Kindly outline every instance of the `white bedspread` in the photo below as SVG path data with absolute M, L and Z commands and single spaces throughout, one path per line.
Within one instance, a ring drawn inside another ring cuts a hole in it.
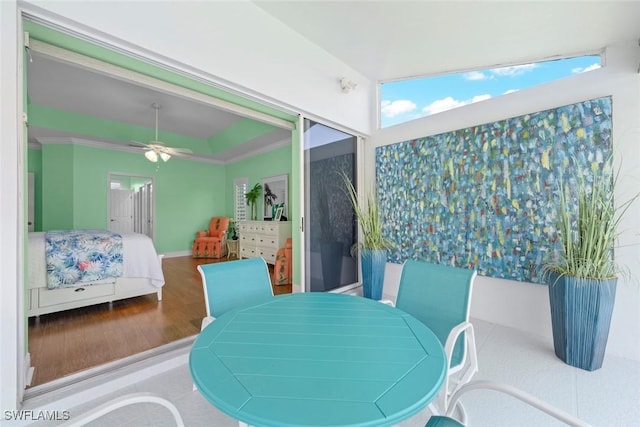
M 159 287 L 164 286 L 164 278 L 160 261 L 152 241 L 148 236 L 136 233 L 121 233 L 123 240 L 123 277 L 132 278 L 148 278 L 154 286 Z M 47 287 L 46 272 L 45 247 L 45 232 L 30 232 L 28 238 L 28 288 Z M 95 283 L 104 283 L 113 282 L 112 278 Z

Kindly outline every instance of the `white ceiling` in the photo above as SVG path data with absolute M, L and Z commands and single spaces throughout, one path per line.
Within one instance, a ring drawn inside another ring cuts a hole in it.
M 369 78 L 380 81 L 489 67 L 497 65 L 512 65 L 551 57 L 585 53 L 624 41 L 637 40 L 640 35 L 640 1 L 526 1 L 516 0 L 488 1 L 484 0 L 462 1 L 285 1 L 255 0 L 262 9 Z
M 606 46 L 637 40 L 640 36 L 640 1 L 480 1 L 269 1 L 256 0 L 256 4 L 263 10 L 359 72 L 375 81 L 385 81 L 409 77 L 524 63 L 535 60 L 597 51 Z M 158 101 L 163 107 L 160 111 L 160 128 L 170 132 L 202 138 L 210 137 L 241 118 L 231 113 L 90 72 L 84 69 L 34 55 L 34 61 L 28 65 L 28 95 L 32 103 L 110 119 L 153 129 L 155 117 L 151 104 Z M 285 129 L 252 141 L 252 150 L 262 151 L 282 143 L 290 134 Z M 29 127 L 30 139 L 61 136 L 83 138 L 87 136 Z M 229 162 L 248 150 L 236 147 L 228 152 L 206 158 Z M 127 141 L 114 141 L 126 145 Z

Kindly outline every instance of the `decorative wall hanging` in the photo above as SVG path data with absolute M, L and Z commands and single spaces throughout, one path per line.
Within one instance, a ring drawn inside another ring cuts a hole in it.
M 605 97 L 496 122 L 380 147 L 376 151 L 376 175 L 381 212 L 387 220 L 385 231 L 396 246 L 389 251 L 389 261 L 399 263 L 407 259 L 421 259 L 431 262 L 474 268 L 482 275 L 521 281 L 542 283 L 539 265 L 554 250 L 555 208 L 554 194 L 557 190 L 557 180 L 562 171 L 576 166 L 576 161 L 581 167 L 599 164 L 611 154 L 611 97 Z
M 282 175 L 267 177 L 262 179 L 263 199 L 263 219 L 274 219 L 276 211 L 280 207 L 284 208 L 280 216 L 288 217 L 288 177 L 287 173 Z

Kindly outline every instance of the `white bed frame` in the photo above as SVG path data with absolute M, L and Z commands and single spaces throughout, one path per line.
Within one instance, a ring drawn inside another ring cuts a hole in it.
M 48 289 L 45 283 L 42 287 L 29 288 L 27 298 L 27 313 L 28 317 L 57 312 L 65 310 L 120 300 L 133 297 L 157 293 L 158 302 L 162 300 L 162 288 L 152 285 L 151 280 L 146 278 L 132 278 L 122 277 L 116 279 L 115 283 L 97 284 L 88 286 Z M 163 254 L 157 256 L 162 264 Z

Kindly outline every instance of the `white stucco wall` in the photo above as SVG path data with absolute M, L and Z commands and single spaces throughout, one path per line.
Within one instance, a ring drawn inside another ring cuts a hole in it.
M 595 98 L 611 95 L 613 100 L 613 133 L 615 160 L 622 167 L 616 196 L 618 201 L 627 200 L 631 194 L 640 190 L 640 76 L 637 71 L 640 58 L 640 51 L 635 41 L 624 45 L 610 46 L 606 51 L 606 68 L 567 78 L 538 87 L 514 93 L 375 132 L 367 146 L 366 161 L 369 180 L 373 178 L 375 147 L 504 119 Z M 476 282 L 470 316 L 551 337 L 550 311 L 546 286 L 484 277 L 479 277 Z M 620 277 L 608 344 L 607 353 L 640 360 L 640 233 L 640 201 L 632 207 L 621 223 L 620 246 L 627 246 L 616 251 L 616 259 L 630 270 L 630 277 Z M 384 294 L 389 298 L 395 298 L 401 271 L 401 265 L 387 263 Z

